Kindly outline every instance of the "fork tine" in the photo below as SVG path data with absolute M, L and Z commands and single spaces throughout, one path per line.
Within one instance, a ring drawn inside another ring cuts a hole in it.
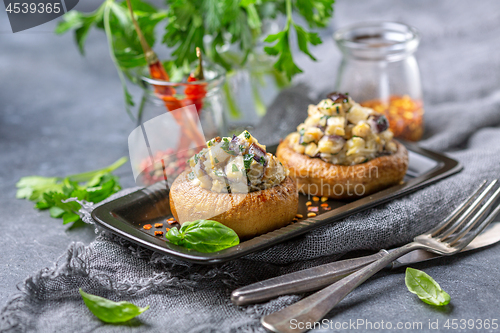
M 497 182 L 498 180 L 494 179 L 487 187 L 477 198 L 471 205 L 452 225 L 439 235 L 437 235 L 440 239 L 442 241 L 446 239 L 451 235 L 469 219 L 471 215 L 475 213 L 479 209 L 480 205 L 485 199 Z
M 435 227 L 428 232 L 431 236 L 434 236 L 442 230 L 448 225 L 456 219 L 467 207 L 479 193 L 484 187 L 487 181 L 485 179 L 475 192 L 468 197 L 466 201 L 465 201 L 456 208 L 446 219 L 441 222 Z
M 462 228 L 462 230 L 451 237 L 448 241 L 449 246 L 453 246 L 457 244 L 457 242 L 461 240 L 478 222 L 482 220 L 483 216 L 485 216 L 500 196 L 500 187 L 495 192 L 482 207 L 478 213 L 468 222 L 466 226 Z M 470 239 L 469 242 L 473 239 L 471 236 L 467 236 L 467 238 L 463 240 L 460 244 L 460 246 L 465 246 L 469 243 L 464 241 L 467 239 Z M 485 221 L 495 218 L 494 213 L 498 211 L 498 206 L 494 211 Z M 485 228 L 489 222 L 487 222 L 483 227 L 484 220 L 478 229 L 481 227 Z M 477 233 L 477 230 L 473 231 Z

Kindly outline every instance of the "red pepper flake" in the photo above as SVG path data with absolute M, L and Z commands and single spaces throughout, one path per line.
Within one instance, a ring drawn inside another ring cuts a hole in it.
M 171 228 L 166 228 L 167 233 L 170 229 Z
M 160 228 L 163 227 L 163 223 L 155 223 L 154 227 L 156 228 Z
M 156 236 L 162 236 L 163 235 L 163 231 L 155 231 L 154 234 Z
M 315 196 L 311 199 L 313 199 L 313 201 L 317 202 L 321 199 L 319 197 Z
M 327 207 L 330 206 L 326 203 L 324 203 L 319 206 L 323 207 Z
M 152 225 L 151 224 L 147 224 L 142 227 L 147 230 L 148 230 L 152 228 Z
M 310 206 L 309 208 L 308 206 L 308 211 L 317 212 L 318 212 L 318 209 L 320 209 L 316 206 Z
M 167 222 L 169 225 L 173 225 L 173 224 L 177 223 L 177 221 L 173 219 L 171 220 L 167 220 Z
M 311 206 L 312 204 L 311 200 L 310 202 L 309 200 L 307 203 L 306 201 L 306 206 Z

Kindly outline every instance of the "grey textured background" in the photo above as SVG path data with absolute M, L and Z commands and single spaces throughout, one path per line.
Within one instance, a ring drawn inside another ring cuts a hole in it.
M 0 199 L 0 246 L 3 250 L 0 259 L 0 305 L 4 305 L 14 293 L 16 285 L 25 278 L 52 264 L 65 250 L 72 241 L 90 242 L 95 238 L 92 227 L 70 230 L 43 212 L 33 211 L 31 203 L 14 199 L 16 182 L 21 176 L 39 174 L 48 176 L 68 174 L 104 166 L 127 154 L 126 139 L 133 126 L 124 111 L 120 87 L 101 33 L 92 33 L 88 39 L 87 58 L 80 57 L 69 35 L 59 37 L 52 34 L 54 22 L 20 34 L 10 34 L 5 12 L 0 12 L 0 19 Z M 500 3 L 496 1 L 429 1 L 340 1 L 336 4 L 335 25 L 340 26 L 357 21 L 383 19 L 401 21 L 414 25 L 422 32 L 422 43 L 417 54 L 422 74 L 428 122 L 426 146 L 448 151 L 463 148 L 477 148 L 472 151 L 460 151 L 452 155 L 470 162 L 466 180 L 474 179 L 475 172 L 498 177 L 499 129 L 485 128 L 476 136 L 470 136 L 475 129 L 499 125 L 500 37 Z M 335 321 L 363 318 L 373 321 L 426 321 L 439 319 L 441 326 L 446 319 L 499 319 L 499 271 L 500 247 L 496 246 L 483 251 L 414 266 L 432 275 L 452 296 L 452 303 L 443 310 L 437 310 L 420 302 L 407 292 L 403 282 L 404 270 L 377 275 L 347 299 L 334 314 Z M 207 295 L 194 292 L 186 300 L 172 299 L 187 306 L 180 318 L 172 319 L 169 328 L 159 325 L 154 312 L 141 315 L 143 321 L 126 328 L 102 325 L 86 316 L 75 319 L 74 324 L 90 324 L 105 331 L 142 331 L 149 327 L 152 331 L 184 331 L 177 326 L 187 318 L 197 318 L 188 330 L 205 332 L 217 327 L 224 331 L 238 328 L 238 319 L 260 315 L 298 298 L 283 298 L 265 305 L 238 309 L 227 304 L 227 298 L 203 299 Z M 339 55 L 328 37 L 324 44 L 313 49 L 320 62 L 312 63 L 302 56 L 296 57 L 306 73 L 296 79 L 311 85 L 310 97 L 314 98 L 333 86 Z M 251 258 L 247 266 L 225 266 L 237 278 L 228 278 L 228 285 L 248 283 L 268 275 L 275 275 L 328 260 L 328 256 L 340 249 L 349 247 L 350 239 L 339 239 L 337 249 L 319 248 L 327 257 L 298 264 L 258 264 L 259 270 L 237 271 L 242 267 L 254 267 L 253 260 L 266 260 L 266 253 Z M 450 194 L 459 195 L 474 185 L 451 180 L 436 190 L 425 192 L 428 196 L 415 201 L 415 211 L 422 205 L 432 213 L 443 214 L 438 207 L 451 201 Z M 160 265 L 153 259 L 149 265 L 145 263 L 141 272 L 144 279 L 176 269 L 170 264 Z M 195 316 L 197 309 L 186 305 L 196 298 L 220 315 L 207 321 L 206 313 Z M 128 250 L 103 240 L 90 247 L 95 255 L 103 244 L 115 251 L 106 255 L 111 261 L 114 255 L 129 255 Z M 155 294 L 146 301 L 166 305 L 160 311 L 169 312 L 174 303 Z M 133 185 L 131 171 L 126 167 L 119 172 L 125 186 Z M 65 326 L 54 326 L 42 316 L 40 329 L 60 331 Z M 81 313 L 81 304 L 75 301 L 67 304 L 70 313 Z M 295 245 L 291 243 L 273 250 L 285 252 Z M 197 280 L 179 274 L 173 277 L 183 281 Z M 206 280 L 197 286 L 208 289 L 212 283 Z M 77 251 L 86 251 L 79 244 L 71 247 Z M 403 239 L 408 230 L 396 230 Z M 204 276 L 210 276 L 210 270 L 199 270 Z M 221 292 L 227 296 L 231 289 L 227 287 Z M 332 236 L 323 229 L 318 235 Z M 419 219 L 409 211 L 407 218 Z M 438 133 L 444 129 L 448 130 L 444 136 Z M 125 279 L 130 273 L 124 269 Z M 370 244 L 374 249 L 380 244 Z

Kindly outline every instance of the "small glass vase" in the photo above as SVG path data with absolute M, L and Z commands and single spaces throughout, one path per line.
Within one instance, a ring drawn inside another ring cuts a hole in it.
M 419 43 L 420 38 L 416 29 L 405 24 L 389 22 L 368 22 L 345 27 L 335 32 L 334 38 L 342 53 L 342 60 L 339 68 L 336 86 L 336 90 L 340 92 L 348 92 L 354 100 L 387 116 L 391 129 L 396 137 L 411 141 L 418 141 L 422 137 L 424 128 L 422 90 L 418 65 L 414 55 Z

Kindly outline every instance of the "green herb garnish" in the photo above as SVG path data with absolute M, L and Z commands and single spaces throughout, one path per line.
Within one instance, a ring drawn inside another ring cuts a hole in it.
M 299 130 L 299 133 L 302 137 L 304 135 L 305 131 L 305 129 L 303 128 Z
M 190 222 L 185 222 L 180 229 L 175 228 L 171 228 L 166 235 L 166 237 L 171 243 L 201 252 L 216 252 L 239 244 L 239 239 L 237 234 L 233 230 L 218 222 L 210 220 L 198 220 Z
M 123 301 L 119 302 L 115 302 L 102 297 L 86 293 L 80 288 L 79 291 L 85 304 L 92 313 L 101 320 L 108 323 L 118 323 L 125 322 L 141 314 L 149 309 L 149 305 L 143 308 L 137 306 L 129 302 Z
M 244 166 L 246 170 L 250 169 L 251 164 L 254 158 L 254 154 L 245 154 L 243 157 L 244 162 Z
M 424 302 L 431 305 L 442 306 L 448 304 L 450 301 L 450 297 L 439 285 L 434 279 L 424 272 L 419 270 L 407 267 L 405 277 L 405 283 L 409 291 L 415 294 Z
M 188 179 L 191 180 L 195 179 L 195 177 L 194 172 L 190 172 L 188 175 Z
M 128 159 L 124 157 L 107 167 L 93 171 L 72 175 L 64 178 L 60 177 L 50 177 L 34 176 L 22 177 L 16 185 L 18 189 L 16 195 L 17 198 L 30 200 L 35 202 L 35 208 L 42 210 L 48 209 L 52 218 L 63 218 L 63 224 L 76 222 L 81 220 L 78 212 L 81 207 L 77 202 L 62 202 L 70 198 L 75 198 L 94 203 L 100 202 L 120 190 L 119 178 L 110 173 L 125 163 Z
M 240 152 L 244 152 L 245 151 L 245 147 L 243 145 L 239 145 L 239 148 Z
M 214 156 L 214 161 L 217 165 L 219 162 L 219 160 L 215 157 Z
M 251 136 L 249 132 L 245 130 L 244 132 L 244 136 L 248 141 L 251 137 Z
M 224 177 L 226 176 L 224 172 L 220 170 L 216 169 L 213 170 L 215 171 L 213 171 L 216 176 L 220 177 Z
M 232 164 L 232 172 L 238 172 L 239 170 L 239 169 L 236 164 Z

